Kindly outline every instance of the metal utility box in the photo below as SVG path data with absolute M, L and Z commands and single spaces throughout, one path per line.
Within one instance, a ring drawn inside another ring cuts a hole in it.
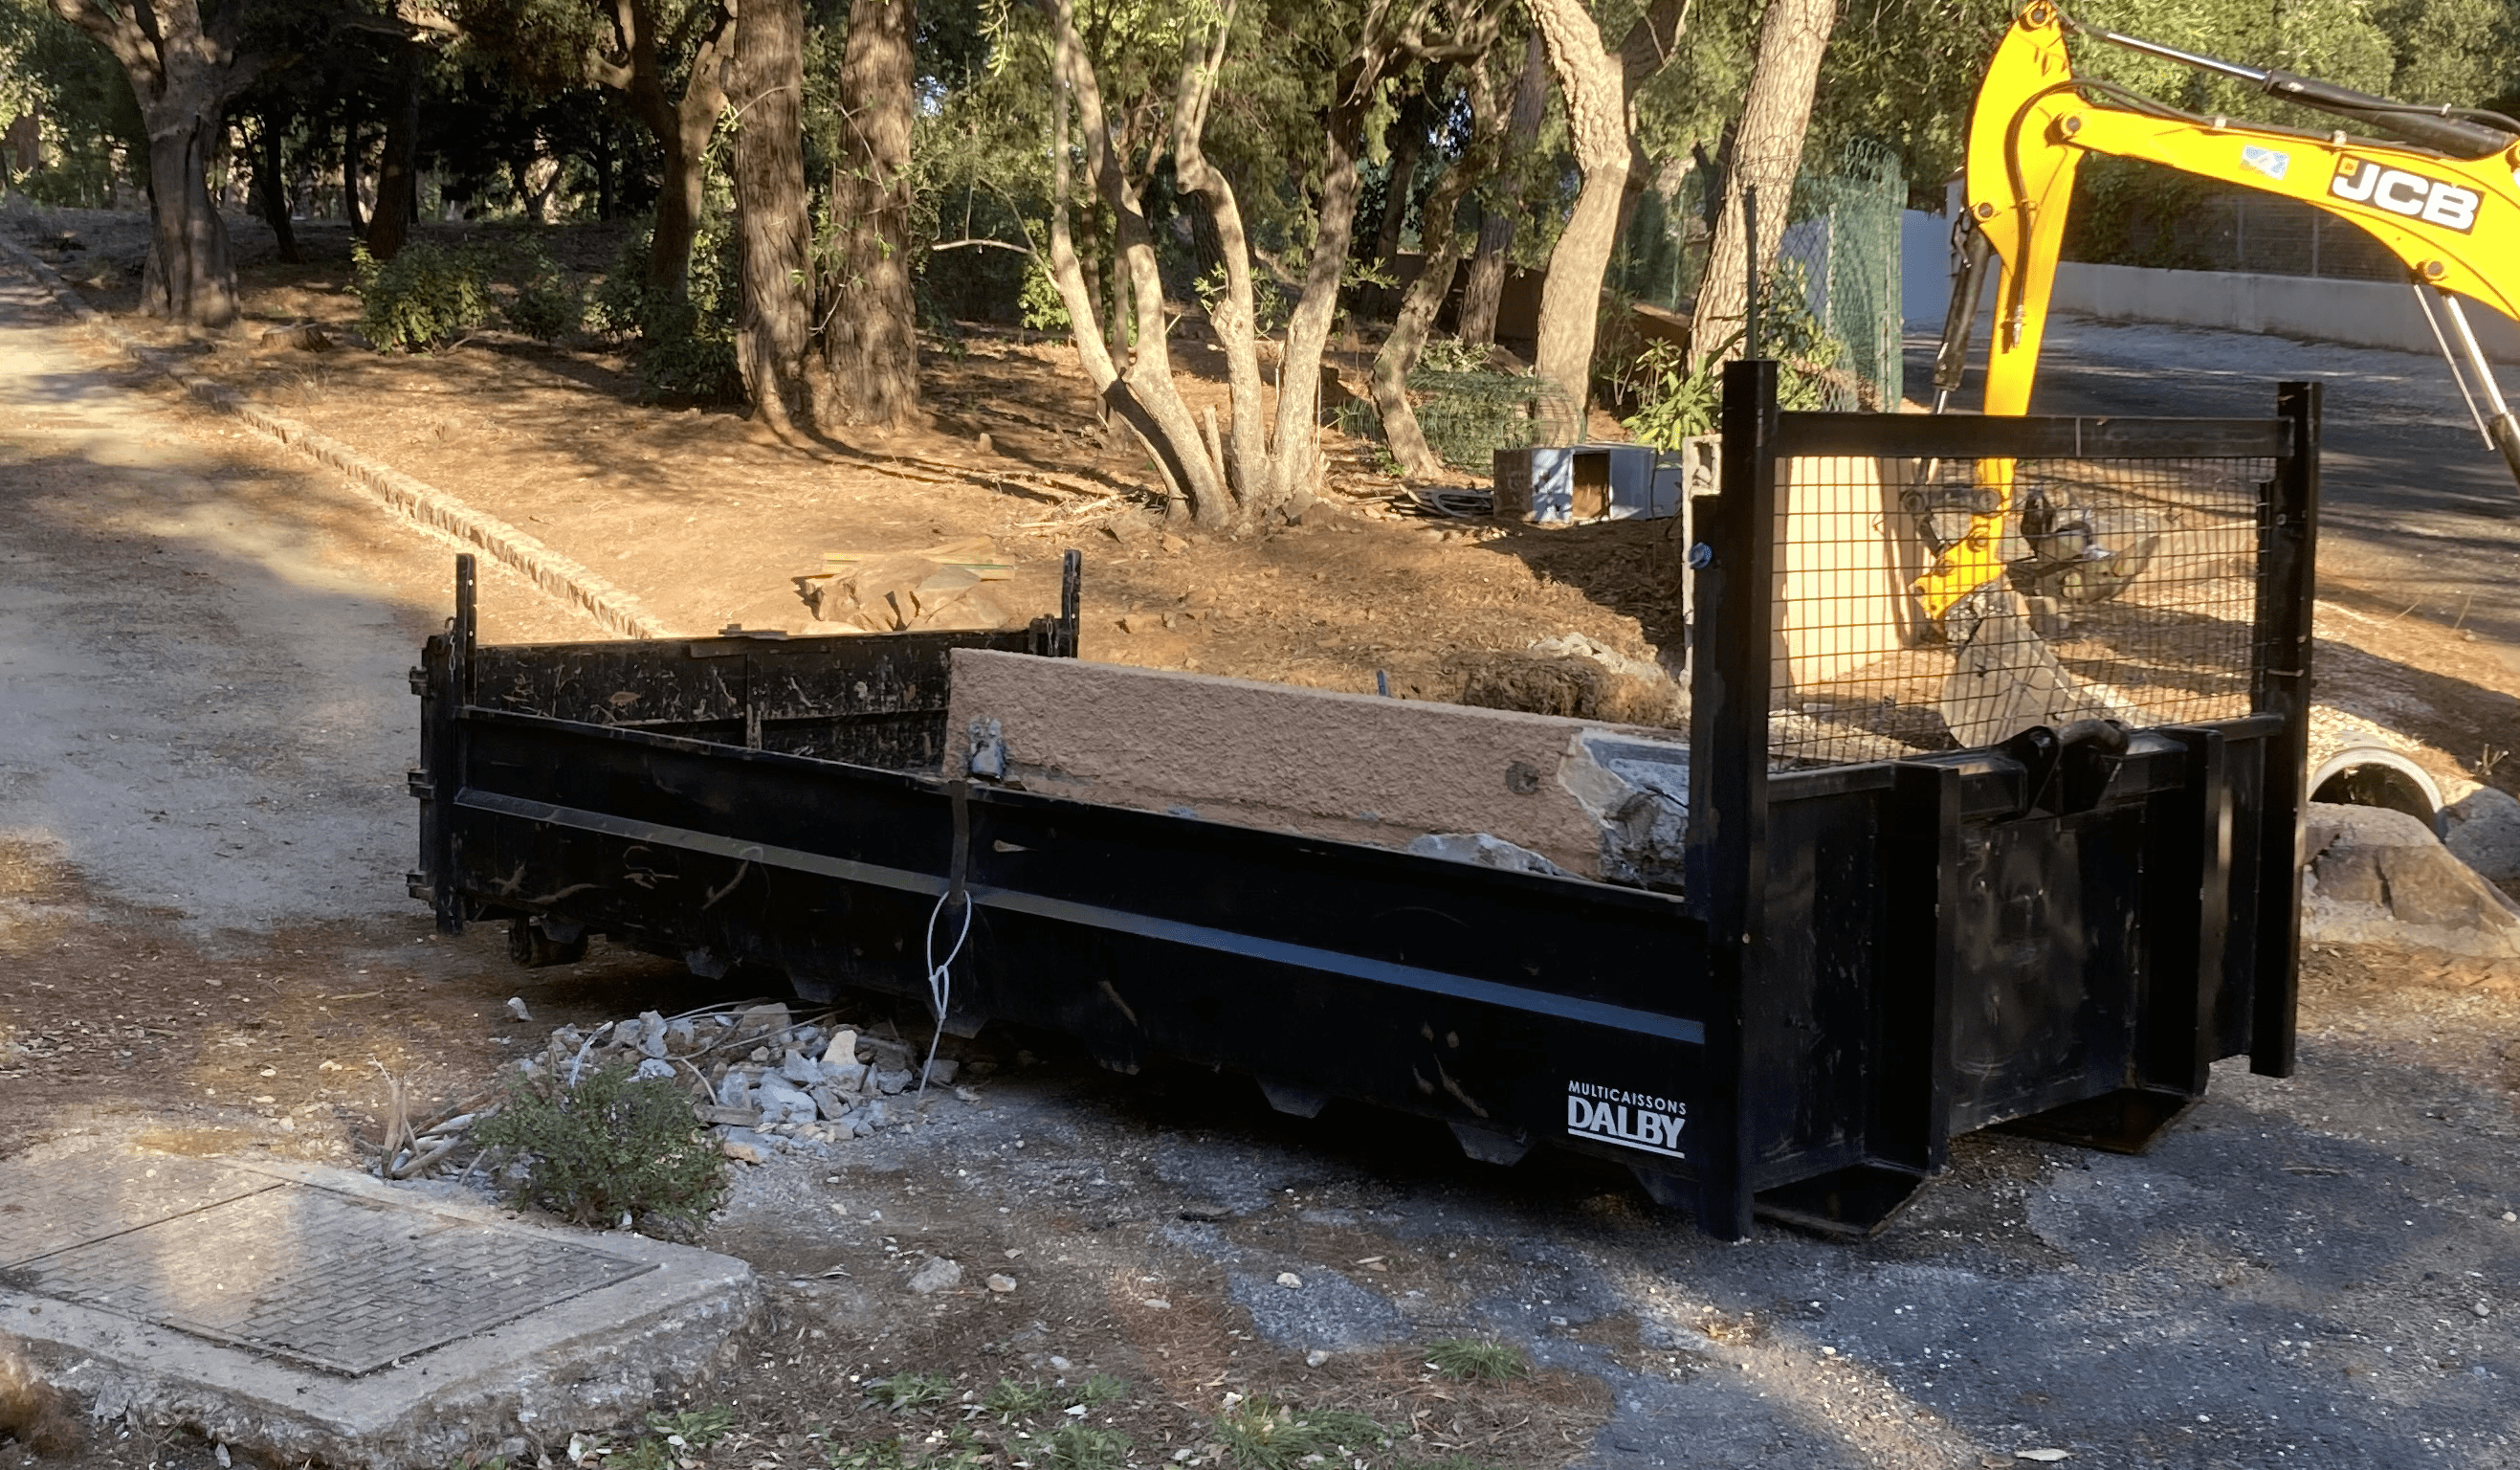
M 1629 444 L 1582 444 L 1496 450 L 1493 457 L 1496 514 L 1541 524 L 1577 524 L 1609 519 L 1651 519 L 1676 515 L 1681 497 L 1681 477 L 1651 446 Z
M 1064 1033 L 1122 1073 L 1158 1056 L 1252 1075 L 1281 1109 L 1309 1114 L 1337 1098 L 1441 1121 L 1473 1157 L 1506 1164 L 1544 1144 L 1615 1163 L 1721 1238 L 1745 1235 L 1756 1214 L 1829 1233 L 1875 1229 L 1944 1165 L 1954 1135 L 2001 1124 L 2107 1148 L 2139 1148 L 2206 1089 L 2213 1061 L 2238 1055 L 2272 1076 L 2291 1070 L 2318 422 L 2316 386 L 2285 385 L 2269 420 L 2161 421 L 1778 413 L 1771 362 L 1728 371 L 1721 491 L 1693 505 L 1696 641 L 1680 889 L 1630 887 L 1091 802 L 939 774 L 954 647 L 1074 656 L 1074 563 L 1061 617 L 1014 633 L 478 647 L 467 560 L 452 629 L 428 641 L 422 669 L 421 867 L 410 882 L 446 930 L 501 918 L 528 960 L 599 934 L 718 974 L 740 967 L 820 1000 L 848 985 L 928 1001 L 921 942 L 930 924 L 969 925 L 940 1027 L 964 1034 L 1000 1018 Z M 1894 577 L 1903 558 L 1854 543 L 1908 532 L 1862 497 L 1925 508 L 1970 487 L 1971 466 L 1991 466 L 2095 523 L 2143 511 L 2161 538 L 2144 576 L 2079 611 L 2055 677 L 2119 712 L 1961 745 L 1968 669 L 1948 645 L 1917 641 L 1868 593 L 1862 619 L 1830 622 L 1825 600 L 1846 577 Z M 1835 629 L 1830 659 L 1780 678 L 1791 629 Z

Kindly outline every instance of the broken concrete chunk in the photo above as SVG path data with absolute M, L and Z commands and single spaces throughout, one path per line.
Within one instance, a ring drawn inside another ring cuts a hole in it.
M 1684 873 L 1688 808 L 1688 752 L 1682 744 L 1625 739 L 1604 732 L 1586 731 L 1574 736 L 1558 773 L 1559 784 L 1579 801 L 1600 825 L 1599 875 L 1607 881 L 1678 891 Z
M 787 1005 L 778 1003 L 770 1003 L 751 1007 L 737 1013 L 735 1040 L 739 1043 L 763 1040 L 786 1034 L 792 1020 Z
M 1486 833 L 1426 834 L 1408 843 L 1403 850 L 1419 855 L 1433 856 L 1489 868 L 1560 877 L 1572 876 L 1540 854 Z
M 2448 850 L 2489 881 L 2507 891 L 2520 889 L 2520 800 L 2495 788 L 2482 787 L 2444 809 L 2449 829 L 2445 841 Z
M 820 1111 L 813 1097 L 776 1078 L 765 1078 L 752 1096 L 764 1127 L 787 1124 L 807 1124 L 814 1121 Z
M 2520 906 L 2445 849 L 2422 819 L 2389 808 L 2312 804 L 2306 807 L 2303 934 L 2307 940 L 2438 949 L 2484 957 L 2520 957 Z

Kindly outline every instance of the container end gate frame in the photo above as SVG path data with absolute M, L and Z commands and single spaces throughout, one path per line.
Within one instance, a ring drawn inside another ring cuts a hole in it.
M 952 647 L 1076 656 L 1078 564 L 1069 553 L 1060 615 L 1015 632 L 479 646 L 469 557 L 459 559 L 457 615 L 413 672 L 422 703 L 421 866 L 409 879 L 446 933 L 504 917 L 520 963 L 569 958 L 590 935 L 683 960 L 703 976 L 754 971 L 819 1002 L 849 987 L 930 1002 L 922 947 L 933 925 L 970 922 L 940 1026 L 964 1036 L 998 1019 L 1064 1034 L 1124 1074 L 1158 1056 L 1252 1075 L 1278 1109 L 1309 1117 L 1336 1098 L 1441 1121 L 1472 1158 L 1508 1165 L 1544 1144 L 1612 1162 L 1719 1239 L 1742 1239 L 1760 1217 L 1842 1238 L 1875 1231 L 1946 1165 L 1951 1137 L 1999 1124 L 2100 1149 L 2139 1150 L 2205 1092 L 2213 1062 L 2244 1054 L 2261 1075 L 2292 1072 L 2319 420 L 2318 385 L 2281 384 L 2269 420 L 2151 420 L 1778 413 L 1772 362 L 1727 369 L 1722 493 L 1696 498 L 1688 842 L 1684 894 L 1649 892 L 1087 803 L 936 775 Z M 2033 729 L 2000 746 L 1802 770 L 1773 770 L 1768 736 L 1780 466 L 1800 456 L 1925 460 L 2106 454 L 2258 458 L 2274 471 L 2255 487 L 2255 648 L 2244 715 L 2128 731 L 2122 745 Z

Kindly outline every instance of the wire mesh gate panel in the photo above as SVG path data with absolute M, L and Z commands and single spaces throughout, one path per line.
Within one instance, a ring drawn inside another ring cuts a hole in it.
M 1919 456 L 1880 452 L 1970 421 L 1784 414 L 1778 460 L 1769 755 L 1779 769 L 1884 759 L 1998 744 L 2030 727 L 2102 718 L 2140 728 L 2234 718 L 2253 712 L 2255 679 L 2265 661 L 2263 523 L 2280 449 L 2268 427 L 2147 425 L 2147 441 L 2088 429 L 2089 445 L 2025 458 L 2000 454 L 1985 432 L 1970 428 L 1986 452 Z M 1992 545 L 1996 565 L 1979 584 L 1942 574 L 1944 604 L 1933 596 L 1939 561 L 1966 555 L 1973 535 Z

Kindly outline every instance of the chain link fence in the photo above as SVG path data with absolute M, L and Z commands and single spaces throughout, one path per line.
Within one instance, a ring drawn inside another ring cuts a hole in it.
M 1886 146 L 1860 140 L 1804 160 L 1762 292 L 1762 347 L 1820 385 L 1818 408 L 1895 410 L 1903 394 L 1900 231 L 1907 187 L 1897 154 Z M 1712 214 L 1705 169 L 1688 173 L 1669 199 L 1648 189 L 1635 211 L 1612 263 L 1611 288 L 1625 299 L 1684 316 L 1690 312 L 1706 265 Z M 1762 215 L 1773 221 L 1774 201 L 1762 201 Z

